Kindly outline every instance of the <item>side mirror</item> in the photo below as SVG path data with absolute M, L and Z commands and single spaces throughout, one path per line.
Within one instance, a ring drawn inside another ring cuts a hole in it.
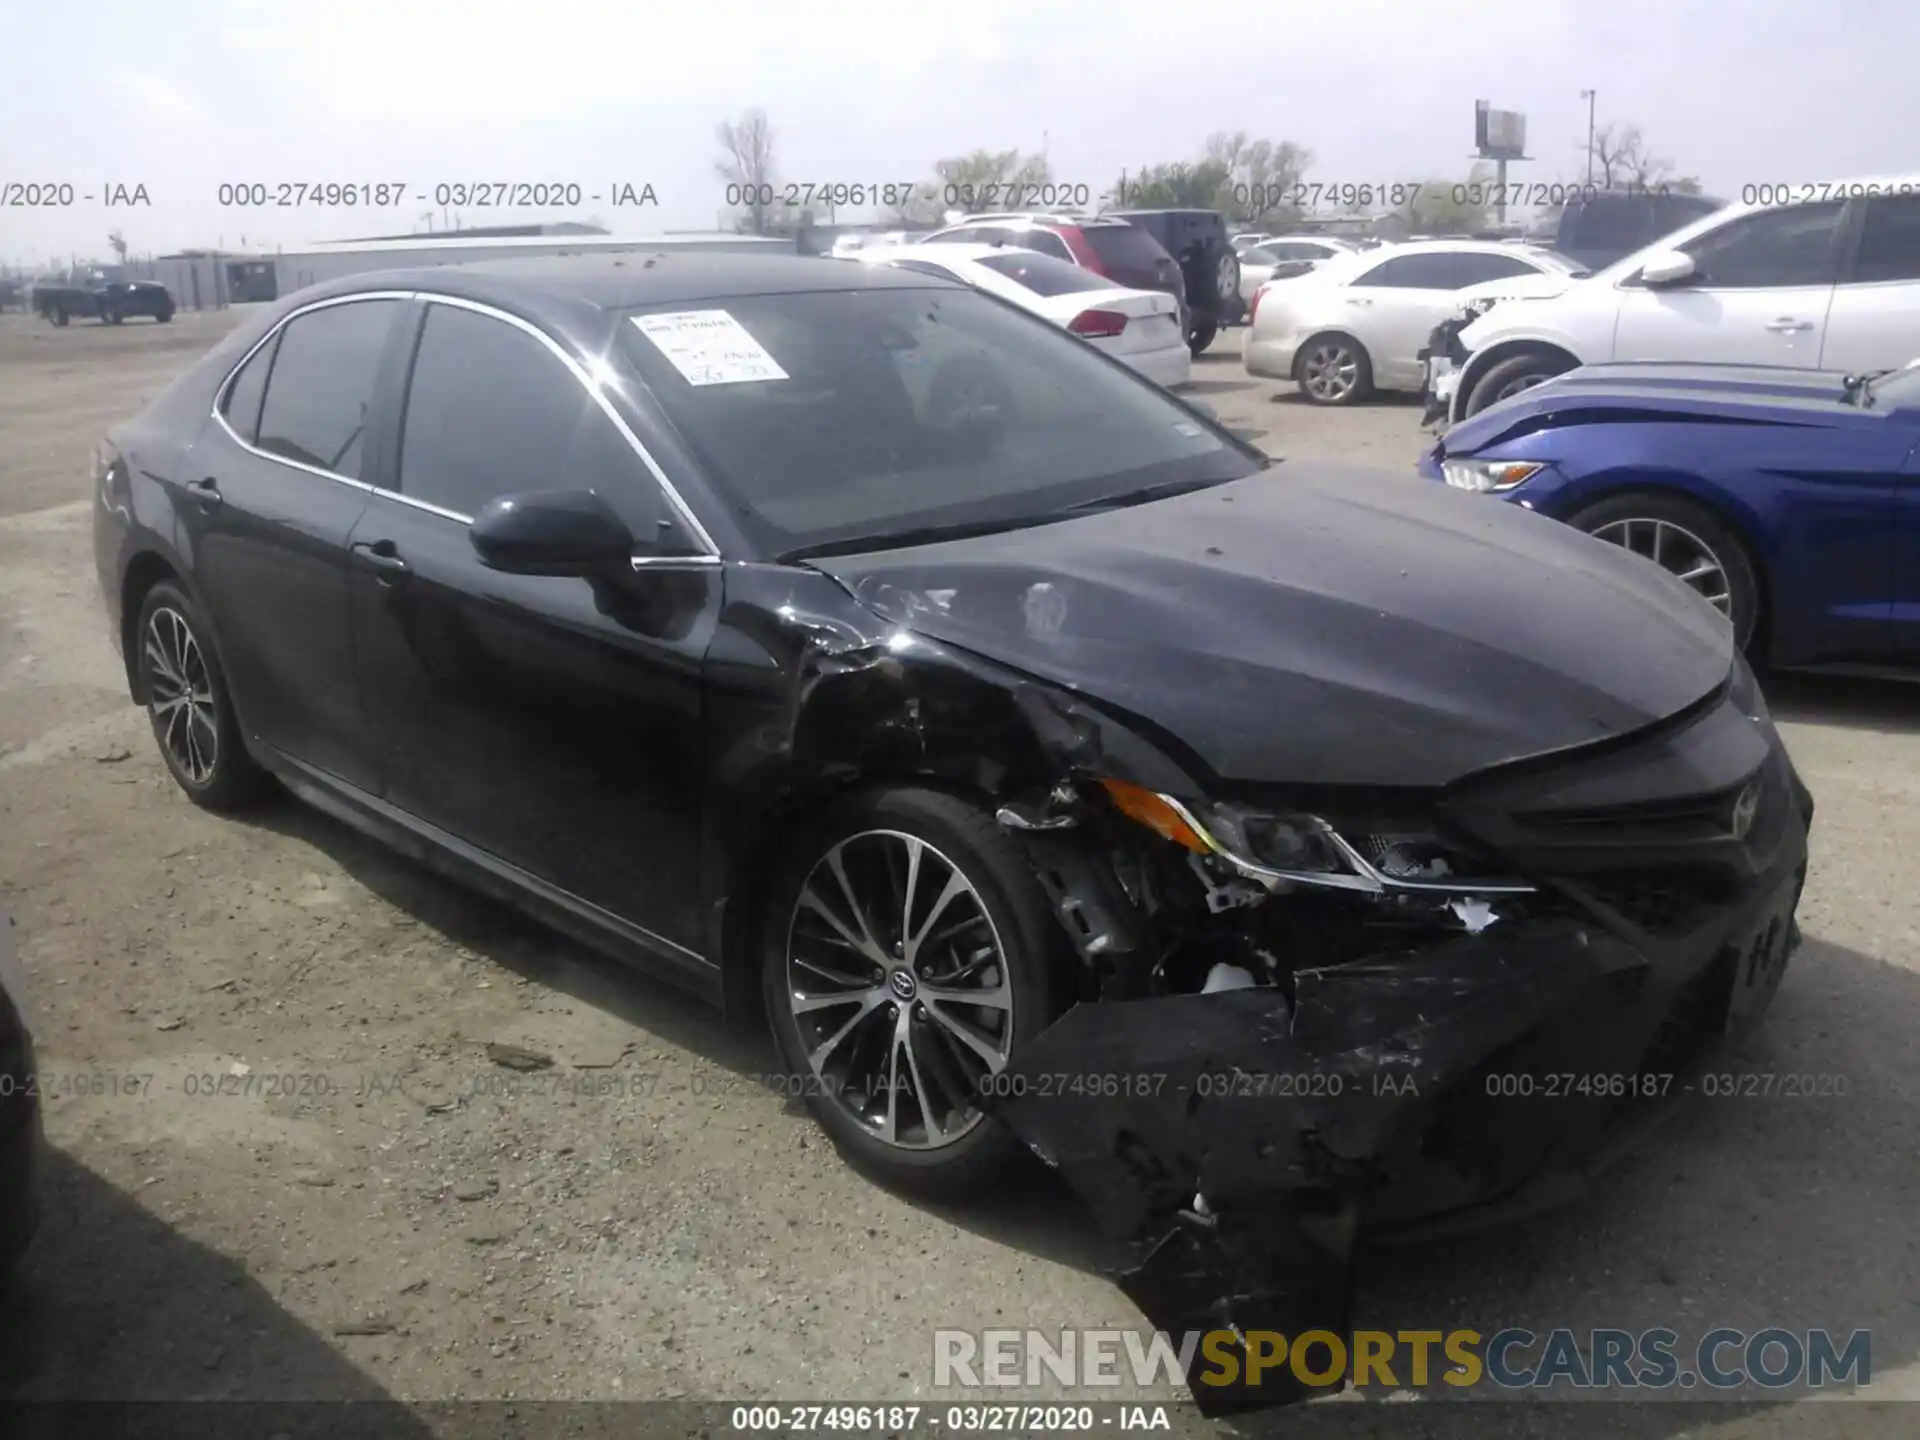
M 1656 254 L 1642 267 L 1640 276 L 1642 283 L 1650 287 L 1675 286 L 1692 279 L 1696 273 L 1695 263 L 1691 257 L 1679 251 L 1664 251 Z
M 592 490 L 521 493 L 491 500 L 469 526 L 469 540 L 484 565 L 506 573 L 557 576 L 581 576 L 613 568 L 625 569 L 640 545 L 625 522 Z

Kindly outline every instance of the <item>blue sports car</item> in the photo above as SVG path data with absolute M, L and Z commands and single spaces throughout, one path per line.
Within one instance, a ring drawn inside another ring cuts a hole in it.
M 1858 377 L 1796 369 L 1662 363 L 1607 364 L 1584 367 L 1527 390 L 1451 428 L 1419 463 L 1429 479 L 1497 496 L 1636 551 L 1681 577 L 1730 618 L 1741 645 L 1772 666 L 1906 667 L 1920 665 L 1920 361 L 1901 370 Z

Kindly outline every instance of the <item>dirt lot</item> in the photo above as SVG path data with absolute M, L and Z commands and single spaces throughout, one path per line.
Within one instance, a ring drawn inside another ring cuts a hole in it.
M 96 603 L 84 476 L 90 444 L 212 342 L 234 311 L 110 329 L 0 318 L 0 910 L 15 915 L 51 1077 L 130 1076 L 134 1093 L 62 1094 L 49 1104 L 48 1220 L 16 1289 L 0 1306 L 0 1396 L 125 1398 L 928 1398 L 935 1328 L 1135 1326 L 1070 1198 L 1035 1167 L 994 1204 L 951 1215 L 913 1206 L 850 1174 L 801 1112 L 756 1082 L 771 1054 L 700 1009 L 399 861 L 290 801 L 243 822 L 207 816 L 176 793 L 124 688 Z M 1357 1323 L 1379 1329 L 1528 1326 L 1873 1330 L 1874 1396 L 1920 1395 L 1920 1154 L 1914 1142 L 1920 1086 L 1920 690 L 1780 679 L 1768 686 L 1820 808 L 1802 954 L 1745 1064 L 1756 1071 L 1844 1074 L 1848 1098 L 1695 1102 L 1575 1210 L 1496 1236 L 1376 1259 L 1363 1279 Z M 1404 470 L 1421 445 L 1415 409 L 1399 403 L 1326 413 L 1243 375 L 1232 333 L 1202 365 L 1196 392 L 1278 455 L 1359 457 Z M 1888 1419 L 1853 1406 L 1641 1406 L 1423 1407 L 1421 1434 L 1470 1407 L 1474 1434 L 1888 1434 Z M 1407 1407 L 1334 1400 L 1347 1431 L 1407 1434 Z M 554 1068 L 523 1076 L 489 1061 L 489 1041 L 551 1054 Z M 1271 1417 L 1229 1427 L 1244 1433 L 1286 1428 Z

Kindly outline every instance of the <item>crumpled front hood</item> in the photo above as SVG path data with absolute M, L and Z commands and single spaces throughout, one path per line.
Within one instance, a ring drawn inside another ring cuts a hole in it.
M 1584 421 L 1727 422 L 1755 425 L 1849 427 L 1884 431 L 1888 412 L 1856 408 L 1841 402 L 1844 374 L 1782 367 L 1632 362 L 1590 365 L 1575 369 L 1466 419 L 1446 431 L 1445 452 L 1457 456 L 1475 452 L 1515 432 L 1539 428 L 1541 421 L 1572 410 Z
M 1024 530 L 888 552 L 810 561 L 888 621 L 1021 669 L 1172 734 L 1222 781 L 1426 787 L 1440 785 L 1500 762 L 1599 740 L 1650 724 L 1699 699 L 1727 678 L 1733 653 L 1730 629 L 1690 588 L 1639 558 L 1521 509 L 1386 471 L 1291 462 L 1248 479 L 1192 494 Z

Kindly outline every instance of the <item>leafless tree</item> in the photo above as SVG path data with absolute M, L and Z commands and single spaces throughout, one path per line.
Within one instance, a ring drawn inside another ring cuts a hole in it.
M 123 232 L 116 230 L 109 233 L 108 240 L 109 245 L 116 257 L 118 263 L 124 265 L 126 262 L 129 246 Z
M 748 228 L 754 234 L 765 233 L 768 213 L 773 208 L 771 190 L 775 180 L 775 136 L 765 111 L 751 108 L 737 120 L 722 121 L 716 128 L 716 136 L 721 152 L 715 163 L 716 174 L 731 184 L 740 187 L 741 207 L 747 212 Z
M 1591 173 L 1602 188 L 1658 189 L 1687 194 L 1700 194 L 1700 184 L 1695 177 L 1674 175 L 1674 162 L 1651 151 L 1639 126 L 1630 124 L 1619 126 L 1610 124 L 1596 133 L 1591 140 Z
M 1293 142 L 1250 139 L 1245 131 L 1217 132 L 1206 139 L 1203 159 L 1225 172 L 1217 207 L 1235 219 L 1251 225 L 1270 220 L 1294 217 L 1299 211 L 1312 207 L 1299 204 L 1298 186 L 1314 161 L 1312 151 Z

